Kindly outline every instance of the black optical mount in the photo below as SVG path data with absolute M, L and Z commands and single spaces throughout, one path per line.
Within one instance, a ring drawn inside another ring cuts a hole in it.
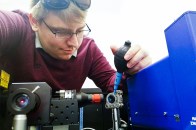
M 11 124 L 13 126 L 7 126 L 7 130 L 12 128 L 12 130 L 26 130 L 32 126 L 36 126 L 41 130 L 65 129 L 72 130 L 79 130 L 79 108 L 89 104 L 102 102 L 104 98 L 103 94 L 94 94 L 76 93 L 76 90 L 63 90 L 57 91 L 53 93 L 50 86 L 44 82 L 30 82 L 26 83 L 12 83 L 9 87 L 8 97 L 7 102 L 7 107 L 8 113 L 7 111 L 8 119 L 7 124 Z
M 35 82 L 31 82 L 27 83 L 13 83 L 9 86 L 7 104 L 7 121 L 9 126 L 6 126 L 8 130 L 11 126 L 13 130 L 26 130 L 27 126 L 47 124 L 50 120 L 50 112 L 51 94 L 51 89 L 49 85 L 43 82 L 39 82 L 33 83 Z M 14 124 L 13 125 L 13 126 L 10 125 Z
M 106 97 L 106 103 L 105 105 L 106 109 L 112 109 L 112 115 L 113 125 L 113 129 L 111 130 L 125 130 L 127 127 L 128 126 L 124 124 L 124 125 L 121 124 L 120 113 L 119 109 L 124 106 L 123 103 L 123 96 L 122 98 L 123 92 L 121 90 L 117 90 L 116 93 L 112 93 L 114 92 L 108 94 Z

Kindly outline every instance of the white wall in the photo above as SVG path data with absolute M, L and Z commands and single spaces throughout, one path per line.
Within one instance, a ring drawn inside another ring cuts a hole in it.
M 93 37 L 98 45 L 100 47 L 104 54 L 112 65 L 114 68 L 113 61 L 113 56 L 110 50 L 109 45 L 114 44 L 123 45 L 124 41 L 129 39 L 133 44 L 139 44 L 148 51 L 152 58 L 154 63 L 168 55 L 166 43 L 164 34 L 164 30 L 176 19 L 183 13 L 189 10 L 196 11 L 196 0 L 134 0 L 92 0 L 92 4 L 88 15 L 87 22 L 92 30 L 90 37 Z M 28 10 L 28 4 L 29 0 L 0 0 L 0 9 L 5 9 L 9 10 L 16 9 Z M 94 87 L 95 85 L 89 80 L 87 80 L 84 85 L 84 87 Z
M 94 38 L 99 46 L 103 51 L 105 55 L 113 66 L 113 56 L 108 45 L 113 44 L 117 44 L 122 45 L 125 40 L 129 39 L 133 44 L 135 43 L 139 44 L 148 51 L 152 58 L 153 62 L 157 62 L 168 55 L 166 41 L 165 42 L 164 30 L 175 20 L 184 12 L 190 10 L 196 11 L 196 0 L 133 0 L 92 0 L 92 5 L 89 11 L 88 19 L 88 23 L 92 30 L 91 36 Z M 84 85 L 86 87 L 90 87 L 94 84 L 88 80 Z
M 30 10 L 29 9 L 29 1 L 31 0 L 0 0 L 0 9 L 7 10 L 20 9 L 26 11 Z

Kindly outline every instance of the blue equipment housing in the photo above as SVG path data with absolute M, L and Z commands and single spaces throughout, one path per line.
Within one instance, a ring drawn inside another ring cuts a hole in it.
M 183 14 L 167 28 L 164 30 L 167 44 L 168 50 L 169 55 L 161 60 L 153 64 L 135 75 L 131 77 L 127 80 L 129 101 L 130 109 L 129 113 L 130 123 L 134 126 L 138 126 L 142 128 L 154 129 L 159 130 L 196 130 L 196 64 L 196 11 L 188 11 Z

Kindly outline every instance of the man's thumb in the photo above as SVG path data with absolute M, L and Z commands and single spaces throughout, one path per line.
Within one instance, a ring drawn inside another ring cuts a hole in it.
M 114 55 L 115 55 L 115 54 L 119 48 L 117 45 L 110 45 L 111 50 Z

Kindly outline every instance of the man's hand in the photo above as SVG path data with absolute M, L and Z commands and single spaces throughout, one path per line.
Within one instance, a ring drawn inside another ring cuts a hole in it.
M 130 49 L 127 52 L 124 57 L 125 60 L 128 61 L 127 66 L 129 69 L 126 71 L 130 74 L 134 74 L 143 69 L 152 63 L 152 60 L 147 52 L 141 48 L 141 46 L 137 44 L 132 44 Z M 114 55 L 116 53 L 119 48 L 120 47 L 114 46 L 116 45 L 111 45 L 110 47 Z

